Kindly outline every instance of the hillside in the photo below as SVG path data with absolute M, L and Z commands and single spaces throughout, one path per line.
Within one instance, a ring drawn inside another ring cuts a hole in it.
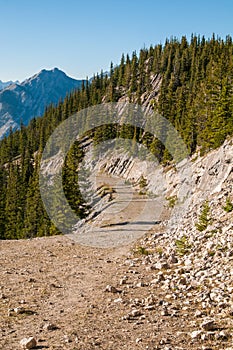
M 41 153 L 44 148 L 49 137 L 59 124 L 73 114 L 85 108 L 103 103 L 114 102 L 124 103 L 128 102 L 137 103 L 151 113 L 159 113 L 178 130 L 186 145 L 189 155 L 193 154 L 197 150 L 202 154 L 220 146 L 228 136 L 232 135 L 233 131 L 233 91 L 231 82 L 233 77 L 232 54 L 233 45 L 232 40 L 229 36 L 224 40 L 213 37 L 208 40 L 193 35 L 189 43 L 187 38 L 167 40 L 164 46 L 160 45 L 141 50 L 138 57 L 134 51 L 131 58 L 123 55 L 120 64 L 114 68 L 111 64 L 109 76 L 102 73 L 95 76 L 90 83 L 86 82 L 81 89 L 66 97 L 63 103 L 47 108 L 43 118 L 33 119 L 30 124 L 1 141 L 0 146 L 0 179 L 1 197 L 0 238 L 22 238 L 53 234 L 58 232 L 47 216 L 41 203 L 38 185 L 38 172 Z M 140 130 L 133 130 L 130 126 L 118 125 L 117 129 L 97 129 L 91 136 L 97 144 L 101 140 L 118 135 L 128 138 L 134 138 L 137 142 L 142 143 L 164 166 L 172 164 L 172 156 L 164 144 L 153 136 Z M 74 177 L 75 168 L 71 165 L 64 174 L 71 179 L 66 184 L 66 195 L 72 207 L 78 212 L 83 211 L 82 207 L 83 203 L 80 195 L 72 196 L 73 187 L 78 185 L 77 173 Z M 25 82 L 25 86 L 37 84 L 37 76 Z M 169 143 L 170 136 L 164 129 L 164 136 Z M 21 158 L 21 166 L 13 160 Z M 73 158 L 72 163 L 78 165 L 78 160 Z M 43 72 L 46 76 L 50 73 Z

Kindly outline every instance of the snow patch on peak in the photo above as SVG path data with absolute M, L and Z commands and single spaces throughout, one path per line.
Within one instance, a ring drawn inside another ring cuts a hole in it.
M 12 81 L 10 81 L 4 82 L 0 80 L 0 90 L 2 90 L 10 86 L 15 84 L 19 84 L 19 81 L 18 80 L 14 82 Z

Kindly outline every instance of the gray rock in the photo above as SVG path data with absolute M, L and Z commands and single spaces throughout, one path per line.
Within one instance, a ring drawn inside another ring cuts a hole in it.
M 215 335 L 217 336 L 215 336 L 217 340 L 227 340 L 230 336 L 230 334 L 225 331 L 221 330 L 223 331 L 221 331 L 217 334 Z
M 204 341 L 210 341 L 214 339 L 215 335 L 215 333 L 213 332 L 208 331 L 210 332 L 206 333 L 205 333 L 201 335 L 201 339 Z
M 168 260 L 168 262 L 174 264 L 178 263 L 178 259 L 173 253 Z
M 43 327 L 44 330 L 51 331 L 56 330 L 58 327 L 55 325 L 51 323 L 46 323 Z
M 155 269 L 161 270 L 162 269 L 169 269 L 170 267 L 168 263 L 166 262 L 158 262 L 154 265 Z
M 201 325 L 202 328 L 206 331 L 211 331 L 216 329 L 217 327 L 214 319 L 206 319 Z

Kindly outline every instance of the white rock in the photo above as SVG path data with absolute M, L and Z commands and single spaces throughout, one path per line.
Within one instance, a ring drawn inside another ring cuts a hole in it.
M 137 338 L 135 342 L 138 344 L 138 343 L 142 342 L 142 338 Z
M 186 259 L 184 262 L 185 266 L 191 266 L 192 265 L 192 261 L 190 259 Z
M 120 281 L 120 285 L 123 285 L 127 283 L 127 276 L 124 276 Z
M 140 310 L 134 309 L 134 311 L 133 309 L 129 315 L 133 317 L 137 317 L 142 315 L 142 312 Z
M 123 301 L 123 299 L 121 298 L 116 298 L 118 299 L 114 299 L 113 302 L 116 303 L 122 303 Z
M 201 330 L 196 330 L 198 331 L 193 331 L 190 335 L 192 339 L 200 339 L 202 332 Z
M 25 313 L 25 309 L 22 307 L 16 307 L 18 308 L 14 308 L 14 312 L 17 314 L 21 314 Z
M 37 343 L 34 337 L 29 337 L 31 338 L 25 338 L 20 341 L 20 344 L 23 349 L 32 349 L 36 347 Z
M 113 293 L 117 293 L 118 291 L 114 286 L 108 285 L 107 285 L 105 289 L 105 291 Z
M 201 317 L 202 316 L 202 312 L 199 310 L 198 309 L 195 313 L 195 317 Z
M 154 265 L 155 267 L 155 268 L 159 270 L 164 269 L 169 269 L 170 267 L 168 263 L 166 262 L 158 262 Z

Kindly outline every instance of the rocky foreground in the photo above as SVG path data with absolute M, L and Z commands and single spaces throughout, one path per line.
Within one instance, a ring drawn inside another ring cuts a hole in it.
M 228 350 L 233 349 L 233 177 L 232 166 L 233 162 L 232 141 L 227 141 L 221 148 L 204 157 L 192 160 L 192 181 L 189 205 L 184 207 L 182 220 L 177 220 L 176 215 L 171 215 L 175 210 L 185 169 L 177 171 L 173 169 L 166 172 L 166 209 L 161 216 L 161 223 L 154 226 L 137 242 L 112 248 L 98 248 L 83 246 L 66 236 L 39 238 L 23 241 L 0 241 L 0 349 L 7 350 L 20 349 L 68 349 L 72 350 L 113 349 L 128 349 L 194 350 L 206 349 Z M 146 179 L 151 191 L 155 184 L 145 172 Z M 130 181 L 130 173 L 125 179 Z M 138 177 L 142 176 L 139 168 Z
M 75 244 L 66 237 L 41 238 L 27 241 L 1 242 L 0 348 L 5 350 L 25 348 L 48 349 L 185 349 L 232 349 L 233 310 L 232 289 L 233 284 L 232 263 L 232 249 L 219 247 L 217 237 L 204 238 L 204 234 L 197 240 L 190 243 L 187 254 L 179 251 L 183 246 L 172 245 L 169 237 L 157 232 L 152 232 L 132 249 L 130 247 L 107 249 L 87 248 Z M 209 252 L 209 245 L 214 253 Z M 197 248 L 198 256 L 194 255 Z

